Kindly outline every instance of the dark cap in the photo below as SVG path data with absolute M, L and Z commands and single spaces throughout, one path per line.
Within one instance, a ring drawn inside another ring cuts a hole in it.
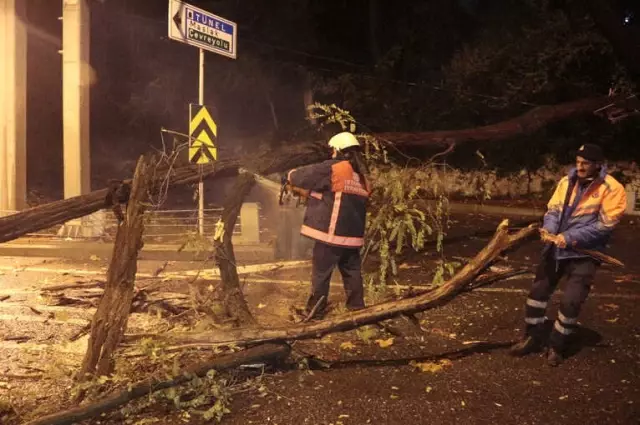
M 583 144 L 576 152 L 576 156 L 579 156 L 589 161 L 596 162 L 600 162 L 604 160 L 603 152 L 600 146 L 593 144 Z

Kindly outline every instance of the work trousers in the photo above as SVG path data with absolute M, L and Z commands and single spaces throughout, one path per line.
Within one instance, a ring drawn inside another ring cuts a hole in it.
M 566 347 L 568 337 L 574 332 L 577 327 L 579 313 L 584 302 L 587 298 L 599 263 L 590 258 L 584 258 L 566 259 L 557 261 L 553 256 L 553 252 L 548 252 L 543 258 L 538 267 L 533 285 L 526 301 L 525 316 L 526 334 L 543 340 L 543 327 L 546 320 L 545 314 L 548 303 L 561 278 L 566 275 L 566 287 L 561 299 L 561 303 L 558 314 L 549 338 L 549 345 L 557 351 L 562 352 Z
M 364 307 L 364 299 L 360 252 L 358 248 L 337 247 L 316 241 L 313 249 L 312 268 L 312 285 L 311 294 L 308 299 L 306 308 L 309 313 L 324 295 L 325 298 L 316 311 L 317 316 L 323 314 L 326 308 L 332 272 L 337 265 L 342 276 L 344 288 L 346 295 L 346 305 L 349 310 L 356 310 Z

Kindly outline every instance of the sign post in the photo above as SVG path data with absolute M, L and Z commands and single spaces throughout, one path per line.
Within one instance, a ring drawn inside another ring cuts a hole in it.
M 217 136 L 217 127 L 211 116 L 204 105 L 204 54 L 205 50 L 234 59 L 237 57 L 237 24 L 179 0 L 169 0 L 168 31 L 169 38 L 199 48 L 199 68 L 198 107 L 194 114 L 194 105 L 190 105 L 189 134 L 189 158 L 191 162 L 201 165 L 217 160 L 217 149 L 215 143 Z M 204 234 L 204 181 L 200 178 L 198 189 L 198 227 L 200 236 Z
M 202 237 L 204 234 L 204 184 L 202 176 L 202 165 L 199 165 L 200 171 L 200 178 L 198 188 L 198 198 L 199 202 L 198 211 L 198 223 L 199 233 Z M 204 105 L 204 51 L 201 47 L 199 50 L 199 92 L 198 101 L 200 105 Z

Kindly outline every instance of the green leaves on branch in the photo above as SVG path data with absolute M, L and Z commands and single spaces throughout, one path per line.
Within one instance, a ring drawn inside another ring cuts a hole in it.
M 349 112 L 333 104 L 331 105 L 327 105 L 316 102 L 309 106 L 309 118 L 318 121 L 320 128 L 330 124 L 337 124 L 341 127 L 342 131 L 347 131 L 355 133 L 356 129 L 356 124 L 355 119 L 351 116 Z
M 364 252 L 364 261 L 372 253 L 377 253 L 378 267 L 378 284 L 385 285 L 390 272 L 394 277 L 398 272 L 398 264 L 397 259 L 408 247 L 418 252 L 424 248 L 426 237 L 433 234 L 433 228 L 428 221 L 427 214 L 420 208 L 418 194 L 420 190 L 419 186 L 411 187 L 411 170 L 392 166 L 386 170 L 379 170 L 374 180 L 370 211 L 367 218 L 366 241 Z

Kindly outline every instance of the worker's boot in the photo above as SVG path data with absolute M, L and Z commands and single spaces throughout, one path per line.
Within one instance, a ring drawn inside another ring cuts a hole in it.
M 532 353 L 542 351 L 542 342 L 537 338 L 528 334 L 524 339 L 519 342 L 515 344 L 510 348 L 509 352 L 512 356 L 521 357 Z
M 559 366 L 564 360 L 564 358 L 562 354 L 554 348 L 550 348 L 548 351 L 547 356 L 547 362 L 549 366 L 555 367 Z

